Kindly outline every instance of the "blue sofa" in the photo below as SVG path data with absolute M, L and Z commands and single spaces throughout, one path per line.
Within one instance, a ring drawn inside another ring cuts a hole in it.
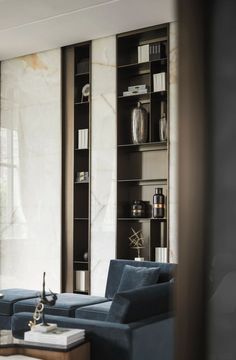
M 55 322 L 60 326 L 74 328 L 84 328 L 88 337 L 91 341 L 91 360 L 107 359 L 116 360 L 120 359 L 127 360 L 155 359 L 168 360 L 173 359 L 174 344 L 173 307 L 171 301 L 173 289 L 173 278 L 175 270 L 175 265 L 149 262 L 140 262 L 124 260 L 111 260 L 109 269 L 105 297 L 94 297 L 76 294 L 59 294 L 59 299 L 55 307 L 46 309 L 46 319 L 50 322 Z M 159 267 L 160 271 L 158 283 L 148 286 L 117 292 L 125 265 L 150 268 Z M 17 301 L 13 304 L 12 326 L 13 334 L 18 337 L 22 336 L 23 332 L 29 330 L 28 322 L 32 317 L 37 298 Z

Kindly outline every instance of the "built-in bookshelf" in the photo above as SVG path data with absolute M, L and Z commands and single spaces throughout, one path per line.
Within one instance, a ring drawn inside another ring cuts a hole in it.
M 64 202 L 63 253 L 63 290 L 81 293 L 90 293 L 90 176 L 91 172 L 90 165 L 90 142 L 91 122 L 90 118 L 91 106 L 90 92 L 91 78 L 91 43 L 87 42 L 80 44 L 63 48 L 63 122 L 64 126 L 63 137 L 63 164 L 64 194 L 63 198 Z
M 162 113 L 165 112 L 168 125 L 169 91 L 168 87 L 169 67 L 169 30 L 168 25 L 163 25 L 117 35 L 117 258 L 132 259 L 137 256 L 136 250 L 131 248 L 129 242 L 129 237 L 132 233 L 132 228 L 136 231 L 142 230 L 144 238 L 144 247 L 141 251 L 141 256 L 148 260 L 157 260 L 155 254 L 158 248 L 162 248 L 168 261 L 168 168 L 169 155 L 168 151 L 169 135 L 163 142 L 159 134 L 159 124 Z M 145 141 L 134 145 L 131 134 L 131 126 L 132 110 L 136 107 L 139 101 L 148 115 L 148 135 Z M 153 196 L 156 188 L 162 188 L 165 196 L 165 212 L 163 218 L 153 218 Z M 145 213 L 142 218 L 132 217 L 131 207 L 134 200 L 141 200 L 145 205 Z M 142 85 L 137 91 L 132 93 L 132 87 Z

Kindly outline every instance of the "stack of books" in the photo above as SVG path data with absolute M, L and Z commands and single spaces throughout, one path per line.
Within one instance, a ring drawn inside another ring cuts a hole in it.
M 82 130 L 78 130 L 78 149 L 88 149 L 88 129 L 80 129 Z
M 148 92 L 147 85 L 143 84 L 144 85 L 140 85 L 130 86 L 128 87 L 128 91 L 125 91 L 123 92 L 123 96 L 129 96 L 142 94 L 146 94 Z
M 166 57 L 165 50 L 165 46 L 164 44 L 159 42 L 160 43 L 154 43 L 149 45 L 149 55 L 150 61 L 152 61 L 162 59 Z
M 153 74 L 153 91 L 155 92 L 166 91 L 166 73 L 164 72 L 160 72 L 162 73 Z
M 44 332 L 31 331 L 25 332 L 24 336 L 24 340 L 31 343 L 35 343 L 38 345 L 44 346 L 53 345 L 57 347 L 60 347 L 65 348 L 73 344 L 84 340 L 85 338 L 85 330 L 83 329 L 79 329 L 61 328 L 57 327 L 57 328 L 49 332 L 44 333 Z
M 147 62 L 149 61 L 149 44 L 146 45 L 138 46 L 138 63 Z
M 164 58 L 165 58 L 166 54 L 165 53 L 165 46 L 164 44 L 159 42 L 155 42 L 150 44 L 138 46 L 138 63 L 148 62 L 151 61 L 158 60 Z
M 155 250 L 155 261 L 158 262 L 165 262 L 163 263 L 167 262 L 167 247 L 156 247 Z

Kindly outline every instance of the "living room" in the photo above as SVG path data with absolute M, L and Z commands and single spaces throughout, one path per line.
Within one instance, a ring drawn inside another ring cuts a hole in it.
M 49 1 L 4 0 L 0 3 L 1 119 L 0 166 L 1 176 L 0 302 L 0 355 L 50 359 L 149 359 L 224 358 L 233 344 L 233 317 L 224 318 L 224 314 L 234 314 L 234 307 L 228 301 L 234 279 L 234 247 L 231 243 L 234 232 L 232 214 L 222 214 L 216 204 L 218 197 L 227 209 L 234 195 L 233 168 L 231 130 L 218 144 L 220 131 L 217 121 L 223 105 L 216 95 L 216 89 L 228 103 L 224 116 L 233 132 L 234 124 L 230 117 L 235 105 L 229 87 L 234 78 L 233 65 L 234 54 L 230 53 L 219 61 L 215 43 L 220 39 L 229 39 L 228 28 L 216 32 L 221 21 L 230 23 L 233 4 L 229 1 L 222 10 L 212 5 L 211 21 L 206 21 L 204 14 L 208 8 L 194 2 L 153 0 L 126 0 Z M 39 348 L 50 332 L 48 322 L 60 328 L 77 329 L 76 341 L 60 350 L 55 342 L 44 349 Z M 31 346 L 23 340 L 26 333 L 41 344 Z M 218 344 L 222 336 L 227 337 L 227 347 Z M 207 48 L 207 64 L 203 55 L 210 38 L 212 46 Z M 223 170 L 226 180 L 217 182 Z M 187 342 L 186 353 L 180 351 Z M 222 322 L 227 325 L 227 331 L 222 329 Z M 225 88 L 219 92 L 222 80 Z M 220 242 L 224 237 L 224 251 Z

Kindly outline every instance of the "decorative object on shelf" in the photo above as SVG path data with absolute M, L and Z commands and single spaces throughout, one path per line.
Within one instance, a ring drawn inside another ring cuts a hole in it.
M 144 217 L 145 215 L 145 203 L 143 201 L 139 200 L 134 200 L 131 206 L 131 217 L 140 218 Z
M 123 96 L 129 96 L 145 94 L 148 92 L 147 85 L 143 84 L 144 85 L 138 85 L 130 86 L 128 87 L 128 91 L 124 91 L 123 94 Z
M 57 324 L 48 324 L 45 320 L 44 307 L 45 305 L 50 306 L 54 306 L 56 303 L 57 297 L 58 296 L 49 289 L 50 294 L 46 296 L 45 287 L 45 278 L 46 274 L 44 271 L 43 276 L 43 283 L 41 297 L 35 309 L 33 316 L 33 320 L 28 323 L 30 324 L 28 324 L 32 331 L 45 332 L 47 332 L 51 331 L 57 327 Z M 38 320 L 39 320 L 42 319 L 42 321 L 40 324 L 36 324 Z M 47 297 L 49 296 L 53 297 L 50 301 Z
M 167 121 L 165 108 L 165 104 L 162 100 L 161 105 L 161 117 L 159 121 L 159 137 L 160 141 L 166 141 L 167 139 L 167 131 L 168 133 L 167 125 Z
M 130 244 L 131 248 L 136 249 L 137 251 L 137 258 L 136 256 L 134 260 L 139 261 L 144 261 L 144 259 L 145 258 L 141 257 L 141 249 L 145 248 L 144 247 L 144 237 L 142 231 L 142 230 L 137 231 L 137 233 L 132 227 L 131 229 L 133 234 L 129 237 Z
M 156 188 L 155 191 L 155 193 L 153 197 L 153 218 L 162 218 L 164 217 L 165 207 L 165 198 L 162 192 L 162 188 Z
M 131 132 L 132 140 L 133 144 L 138 144 L 147 142 L 148 138 L 148 113 L 145 108 L 144 109 L 139 101 L 136 107 L 132 110 L 131 128 Z
M 88 259 L 88 252 L 86 252 L 83 254 L 83 258 L 85 262 L 86 261 L 87 263 Z
M 88 171 L 83 171 L 81 172 L 77 172 L 76 174 L 76 178 L 75 182 L 79 183 L 80 182 L 88 182 L 89 180 L 89 175 Z
M 166 73 L 164 72 L 159 73 L 153 74 L 153 91 L 155 92 L 159 92 L 166 91 Z
M 86 98 L 86 101 L 89 101 L 90 89 L 90 84 L 88 83 L 84 85 L 82 89 L 81 103 L 82 102 L 84 102 L 84 98 Z
M 75 281 L 76 291 L 81 292 L 88 292 L 89 290 L 89 271 L 85 270 L 79 270 L 75 272 L 77 273 L 76 274 Z
M 88 141 L 89 133 L 88 129 L 81 129 L 79 130 L 78 131 L 78 149 L 88 149 Z

